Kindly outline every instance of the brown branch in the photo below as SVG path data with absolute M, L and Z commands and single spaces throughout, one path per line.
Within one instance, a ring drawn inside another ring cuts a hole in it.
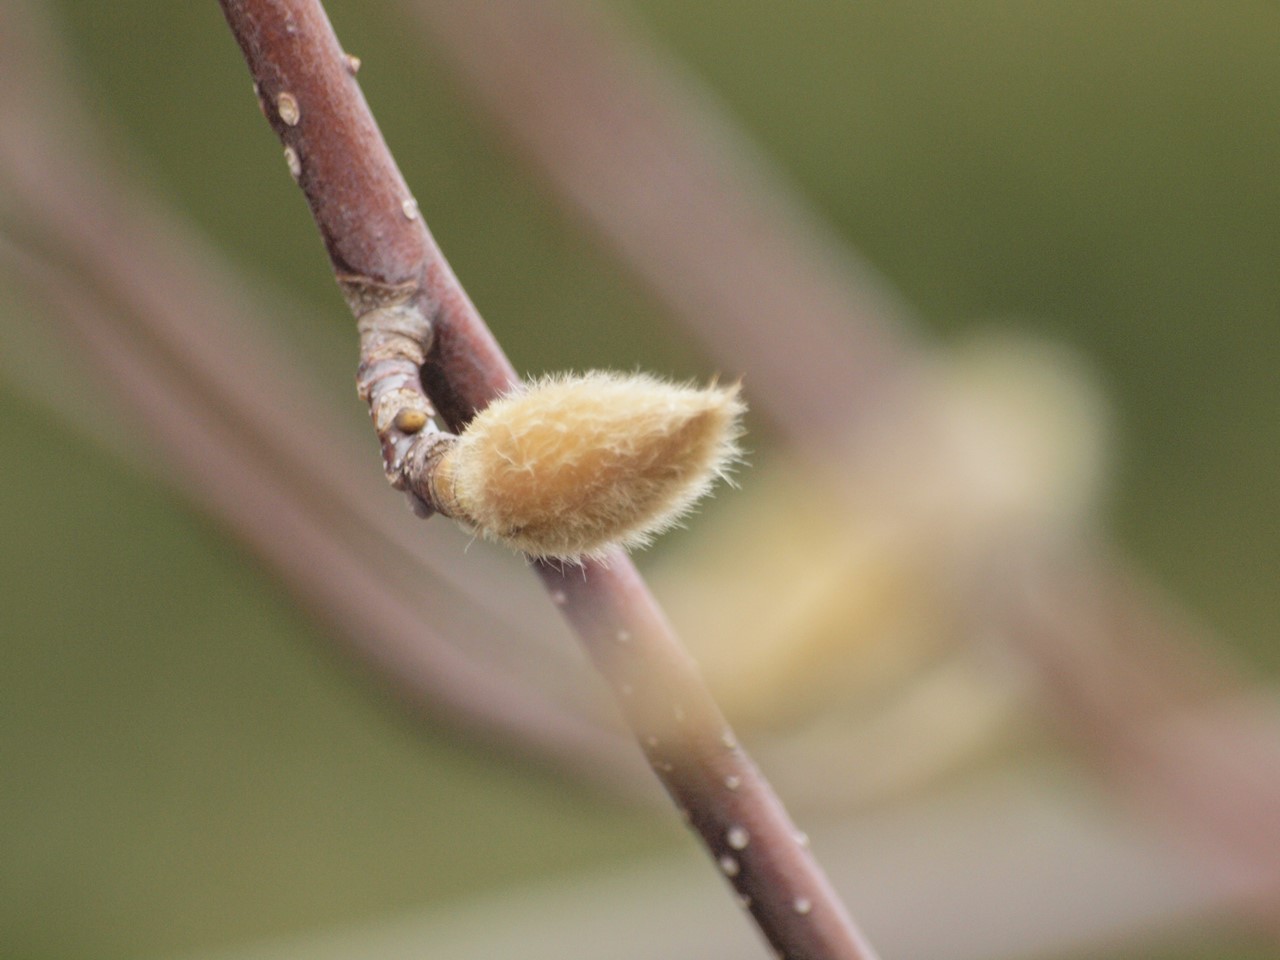
M 406 356 L 431 343 L 421 374 L 432 404 L 453 430 L 515 381 L 512 370 L 434 243 L 357 87 L 352 69 L 316 0 L 221 0 L 222 8 L 248 62 L 265 115 L 281 139 L 315 217 L 339 282 L 359 320 L 394 307 L 407 324 Z M 616 694 L 631 725 L 648 750 L 654 769 L 745 901 L 765 935 L 783 955 L 800 958 L 867 958 L 873 956 L 769 787 L 737 744 L 690 662 L 628 558 L 616 552 L 607 560 L 569 569 L 539 563 L 538 572 Z

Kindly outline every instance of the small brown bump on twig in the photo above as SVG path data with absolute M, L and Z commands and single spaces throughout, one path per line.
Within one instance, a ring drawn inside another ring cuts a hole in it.
M 291 146 L 286 145 L 283 151 L 284 157 L 290 174 L 296 183 L 300 179 L 302 171 L 300 159 L 296 150 Z
M 344 57 L 348 72 L 354 77 L 359 71 L 362 64 L 361 58 L 348 52 Z
M 430 420 L 423 410 L 412 408 L 403 408 L 396 413 L 393 422 L 394 427 L 404 433 L 411 434 L 420 432 Z
M 282 92 L 277 95 L 276 104 L 279 117 L 288 126 L 295 126 L 300 122 L 301 111 L 296 97 L 288 92 Z

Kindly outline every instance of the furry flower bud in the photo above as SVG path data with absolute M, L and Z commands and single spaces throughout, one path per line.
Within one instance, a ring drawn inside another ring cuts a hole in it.
M 601 554 L 609 545 L 640 546 L 677 522 L 728 468 L 739 454 L 740 418 L 745 409 L 736 386 L 701 389 L 669 384 L 645 375 L 594 372 L 579 376 L 553 376 L 519 388 L 481 411 L 440 459 L 431 484 L 441 511 L 473 526 L 479 533 L 534 556 L 573 560 Z

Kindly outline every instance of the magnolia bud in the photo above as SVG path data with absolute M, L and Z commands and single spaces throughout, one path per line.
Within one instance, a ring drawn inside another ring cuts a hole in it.
M 644 375 L 594 372 L 579 376 L 553 376 L 520 388 L 482 410 L 438 460 L 431 485 L 441 511 L 473 526 L 479 533 L 534 556 L 572 560 L 599 555 L 610 545 L 641 546 L 678 521 L 738 457 L 739 418 L 745 410 L 737 386 L 698 388 L 672 385 Z

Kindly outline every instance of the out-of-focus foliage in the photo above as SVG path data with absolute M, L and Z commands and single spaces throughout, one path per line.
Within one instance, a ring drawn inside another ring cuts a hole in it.
M 1230 643 L 1232 651 L 1272 675 L 1279 669 L 1280 512 L 1278 508 L 1280 361 L 1280 8 L 1268 3 L 892 3 L 636 0 L 627 11 L 699 73 L 824 214 L 916 304 L 933 331 L 950 337 L 994 321 L 1066 341 L 1093 363 L 1117 417 L 1108 520 L 1119 539 Z M 0 385 L 0 941 L 7 956 L 132 958 L 370 916 L 674 842 L 676 827 L 615 810 L 555 780 L 403 725 L 326 655 L 322 636 L 233 545 L 166 491 Z M 346 46 L 365 60 L 360 80 L 443 248 L 517 365 L 528 372 L 609 365 L 693 377 L 711 366 L 516 162 L 390 1 L 330 0 L 329 11 Z M 62 0 L 52 4 L 88 96 L 139 177 L 193 218 L 257 282 L 281 287 L 308 309 L 280 315 L 279 329 L 327 389 L 350 392 L 355 340 L 305 209 L 252 99 L 243 65 L 214 3 Z M 17 314 L 32 308 L 5 295 L 0 309 Z M 766 459 L 770 439 L 757 433 L 751 443 Z

